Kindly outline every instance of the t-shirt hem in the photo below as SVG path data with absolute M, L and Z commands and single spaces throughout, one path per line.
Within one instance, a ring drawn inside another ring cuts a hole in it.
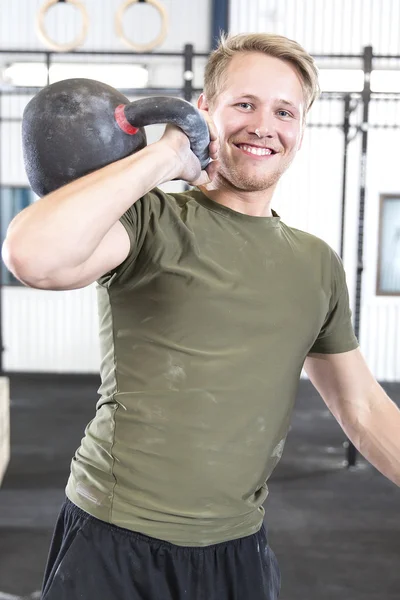
M 264 511 L 259 511 L 259 518 L 256 524 L 247 527 L 239 528 L 236 534 L 232 536 L 223 533 L 219 536 L 215 534 L 216 527 L 214 526 L 211 531 L 206 543 L 200 541 L 188 536 L 187 539 L 175 538 L 172 534 L 171 536 L 159 534 L 156 528 L 156 524 L 148 526 L 139 519 L 137 523 L 130 527 L 126 522 L 122 523 L 115 519 L 109 520 L 109 507 L 96 504 L 85 501 L 74 489 L 73 483 L 69 481 L 65 490 L 66 497 L 76 506 L 90 517 L 97 519 L 106 524 L 116 526 L 130 532 L 141 534 L 156 540 L 162 541 L 175 546 L 204 548 L 245 538 L 255 534 L 260 530 L 263 524 Z
M 323 348 L 313 347 L 308 353 L 308 355 L 313 354 L 327 354 L 325 355 L 334 354 L 339 354 L 351 351 L 356 349 L 360 347 L 360 345 L 358 342 L 354 342 L 338 347 L 327 348 L 327 347 Z

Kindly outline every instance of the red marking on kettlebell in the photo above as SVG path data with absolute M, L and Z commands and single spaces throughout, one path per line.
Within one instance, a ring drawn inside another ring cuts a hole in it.
M 114 113 L 116 121 L 121 130 L 129 135 L 133 135 L 137 133 L 139 129 L 130 124 L 127 120 L 124 113 L 125 105 L 121 104 L 121 105 L 117 106 Z

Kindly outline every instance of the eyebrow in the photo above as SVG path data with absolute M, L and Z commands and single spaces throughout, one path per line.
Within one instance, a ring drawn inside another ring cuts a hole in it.
M 243 93 L 244 94 L 237 94 L 239 95 L 235 96 L 235 100 L 241 99 L 245 98 L 254 101 L 260 101 L 259 97 L 255 96 L 255 95 Z
M 276 102 L 279 104 L 282 104 L 294 108 L 292 109 L 298 110 L 298 108 L 291 102 L 284 99 L 280 99 Z

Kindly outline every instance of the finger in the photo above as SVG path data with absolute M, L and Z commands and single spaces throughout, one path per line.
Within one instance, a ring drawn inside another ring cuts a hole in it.
M 207 122 L 209 127 L 210 139 L 212 141 L 214 141 L 218 139 L 218 135 L 217 130 L 214 123 L 209 118 Z
M 200 177 L 194 181 L 190 182 L 189 181 L 190 185 L 197 186 L 205 185 L 211 182 L 208 174 L 207 171 L 202 171 Z
M 208 111 L 200 110 L 200 112 L 206 121 L 209 129 L 209 132 L 211 141 L 217 140 L 218 139 L 218 135 L 217 130 L 214 123 L 210 118 L 209 113 Z
M 212 158 L 214 160 L 218 158 L 219 149 L 219 145 L 218 141 L 214 141 L 210 143 L 209 148 L 209 152 L 210 158 Z
M 189 183 L 195 186 L 205 185 L 211 182 L 215 177 L 218 171 L 219 165 L 219 161 L 211 161 L 205 170 L 201 171 L 200 177 L 194 181 Z
M 206 167 L 206 171 L 210 181 L 214 181 L 213 180 L 217 174 L 220 166 L 220 162 L 217 160 L 213 160 L 215 161 L 210 162 L 208 166 Z

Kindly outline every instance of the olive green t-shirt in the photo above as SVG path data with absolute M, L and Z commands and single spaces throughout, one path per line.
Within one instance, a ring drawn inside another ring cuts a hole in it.
M 250 535 L 260 529 L 264 514 L 263 504 L 268 494 L 267 481 L 282 455 L 303 364 L 308 353 L 343 353 L 359 346 L 352 327 L 348 295 L 342 263 L 333 250 L 319 238 L 284 224 L 275 212 L 272 217 L 253 217 L 239 213 L 212 201 L 197 189 L 177 194 L 165 194 L 157 188 L 135 203 L 121 219 L 131 239 L 131 253 L 116 270 L 102 277 L 98 283 L 102 383 L 96 412 L 72 461 L 66 496 L 82 509 L 101 520 L 182 546 L 203 546 Z

